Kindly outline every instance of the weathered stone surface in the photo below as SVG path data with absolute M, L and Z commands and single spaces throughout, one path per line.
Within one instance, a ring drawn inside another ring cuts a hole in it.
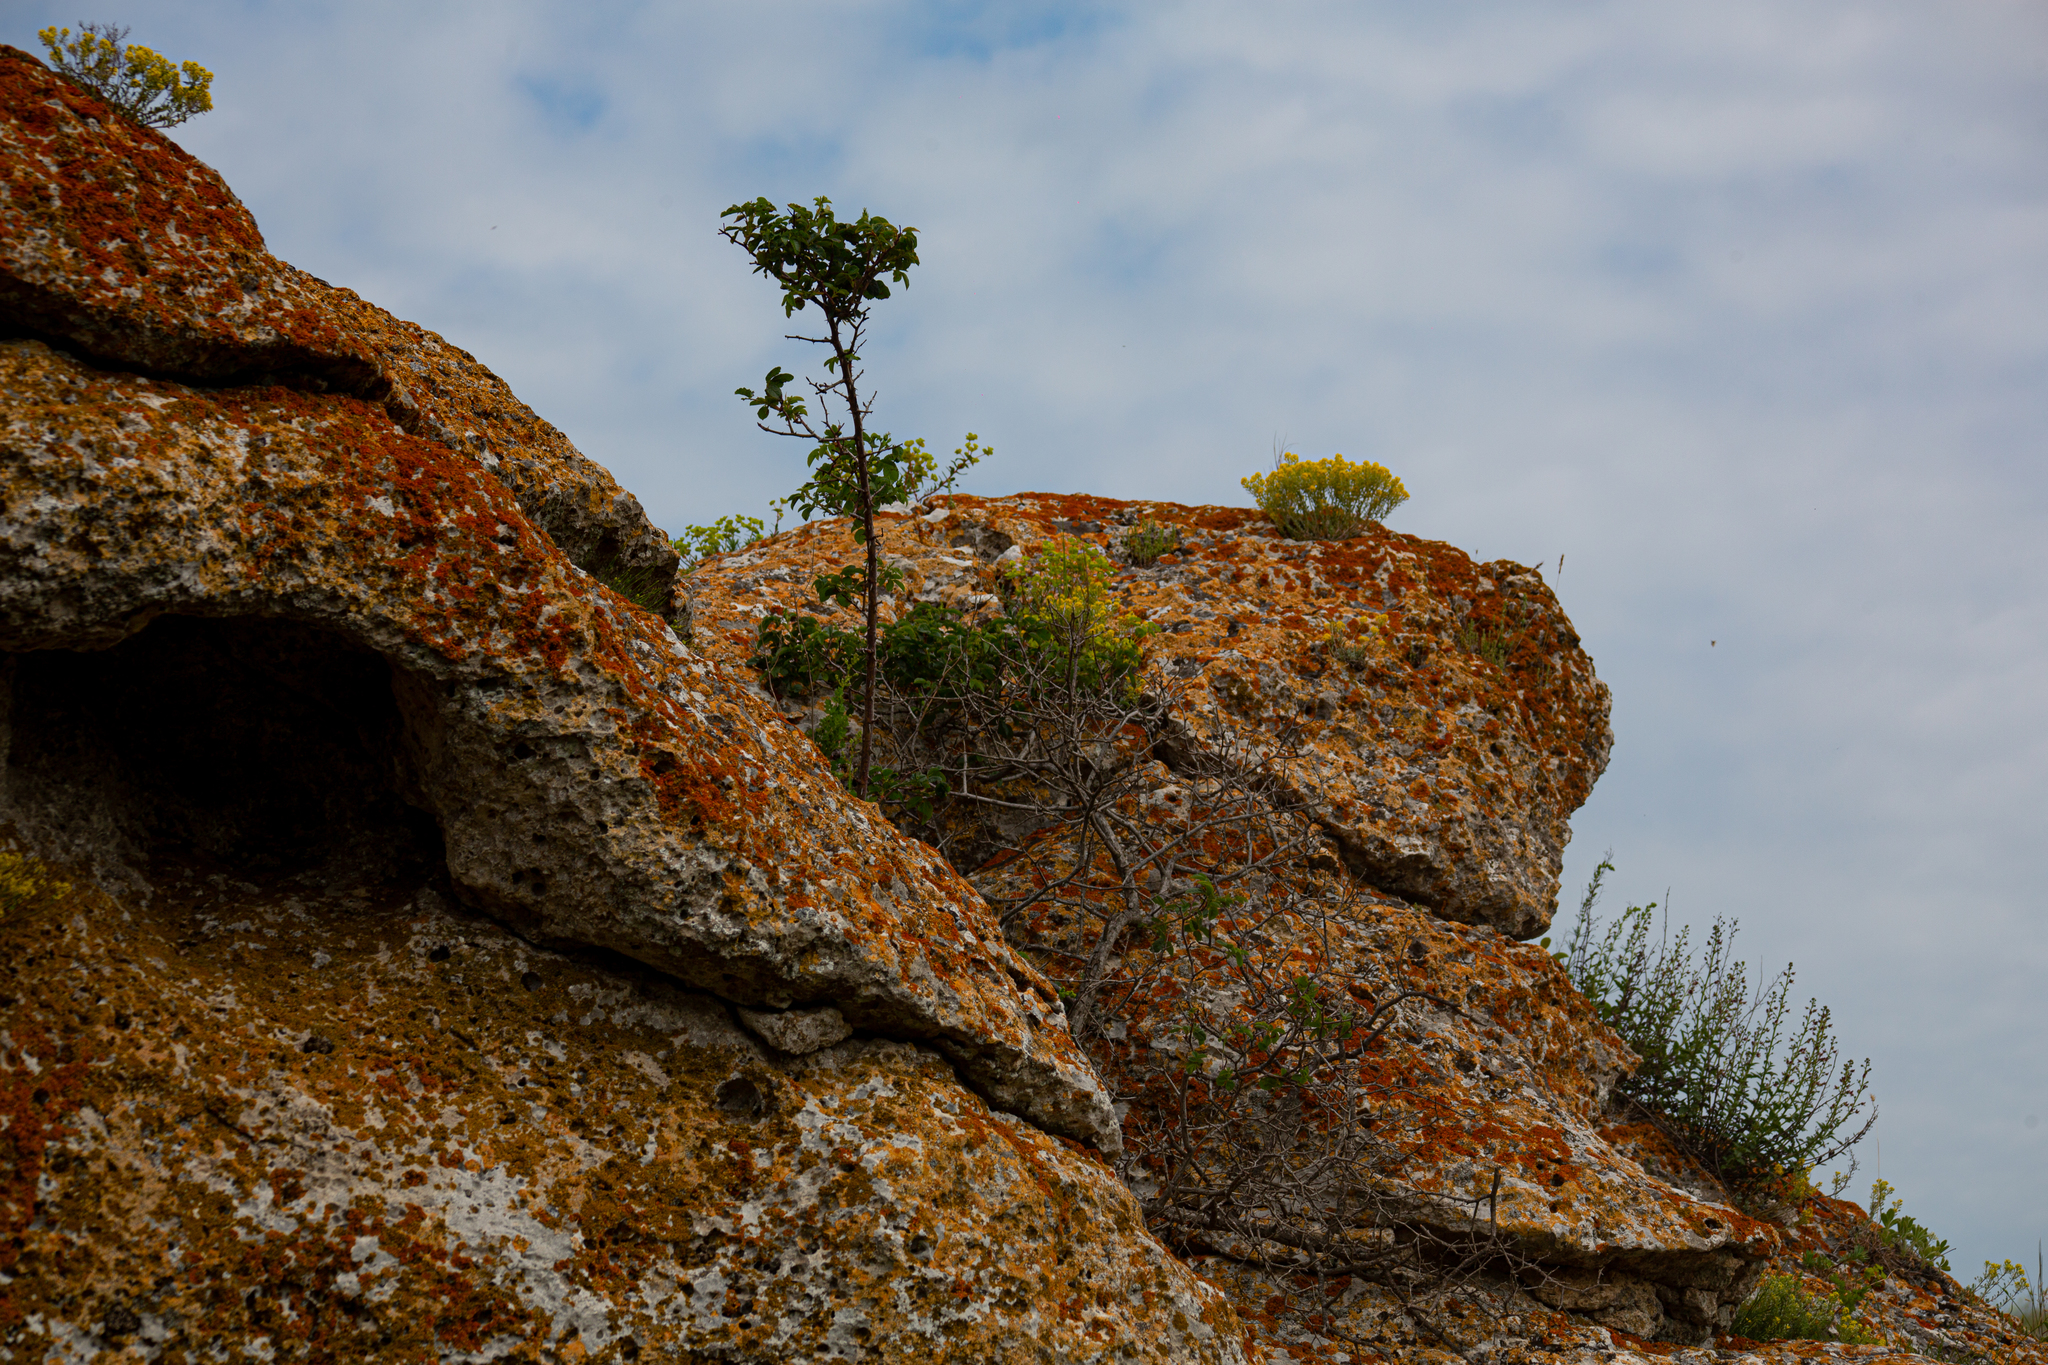
M 236 661 L 246 635 L 198 629 L 180 617 L 259 617 L 332 634 L 295 654 L 301 673 L 322 674 L 321 651 L 376 655 L 389 681 L 335 707 L 375 713 L 388 790 L 363 797 L 432 816 L 459 897 L 543 940 L 613 947 L 750 1008 L 830 1002 L 858 1027 L 940 1046 L 993 1101 L 1064 1133 L 1115 1144 L 1115 1126 L 1098 1085 L 1067 1037 L 1056 993 L 991 931 L 977 895 L 948 867 L 846 796 L 805 741 L 715 664 L 695 659 L 660 619 L 631 607 L 568 564 L 485 469 L 399 427 L 363 399 L 273 387 L 209 390 L 93 369 L 36 341 L 1 342 L 0 647 L 20 654 L 14 734 L 46 734 L 66 692 L 104 691 L 107 706 L 77 713 L 78 745 L 11 755 L 6 803 L 24 830 L 57 855 L 129 868 L 142 881 L 164 816 L 147 784 L 200 787 L 239 779 L 130 748 L 121 712 L 161 704 L 159 693 L 134 689 L 130 657 L 152 657 L 201 706 L 212 679 L 265 667 Z M 263 842 L 209 810 L 223 846 Z M 260 727 L 260 678 L 245 684 Z
M 1121 603 L 1166 627 L 1152 657 L 1187 685 L 1182 714 L 1157 736 L 1154 790 L 1135 801 L 1147 819 L 1171 823 L 1199 815 L 1200 783 L 1179 773 L 1222 727 L 1277 741 L 1284 726 L 1301 725 L 1309 745 L 1291 769 L 1344 858 L 1294 867 L 1267 890 L 1338 898 L 1345 908 L 1315 926 L 1286 912 L 1262 923 L 1258 936 L 1302 967 L 1375 995 L 1415 990 L 1380 1054 L 1366 1062 L 1386 1129 L 1406 1151 L 1400 1181 L 1432 1206 L 1425 1219 L 1451 1237 L 1499 1226 L 1547 1284 L 1601 1284 L 1599 1303 L 1565 1295 L 1562 1322 L 1697 1343 L 1753 1284 L 1780 1231 L 1730 1208 L 1725 1194 L 1646 1126 L 1626 1124 L 1608 1105 L 1614 1081 L 1634 1060 L 1545 950 L 1515 939 L 1548 923 L 1566 817 L 1583 796 L 1607 750 L 1606 698 L 1535 575 L 1502 564 L 1478 569 L 1449 548 L 1377 533 L 1352 546 L 1273 545 L 1242 511 L 1030 495 L 992 501 L 961 499 L 942 520 L 891 520 L 883 546 L 905 576 L 904 598 L 971 604 L 991 591 L 998 557 L 1068 532 L 1114 547 L 1119 529 L 1147 516 L 1184 527 L 1184 554 L 1116 581 Z M 739 663 L 765 610 L 816 606 L 810 581 L 853 555 L 843 527 L 819 524 L 704 567 L 689 582 L 702 645 Z M 1119 1099 L 1142 1093 L 1134 1076 L 1182 1043 L 1180 994 L 1155 984 L 1133 992 L 1094 1056 Z M 1464 604 L 1499 611 L 1501 587 L 1519 594 L 1521 628 L 1556 646 L 1548 662 L 1507 653 L 1506 666 L 1456 647 Z M 1260 1271 L 1209 1260 L 1261 1342 L 1301 1345 L 1298 1324 L 1320 1311 L 1285 1287 L 1246 1298 Z M 1057 829 L 1024 839 L 1033 856 L 991 864 L 974 875 L 990 897 L 1013 904 L 1036 876 L 1065 876 Z M 1012 935 L 1054 964 L 1083 961 L 1096 930 L 1045 904 L 1013 924 Z M 1370 581 L 1376 608 L 1344 658 L 1322 644 L 1353 572 Z M 1135 938 L 1118 952 L 1122 980 L 1169 981 L 1173 966 Z M 1412 864 L 1359 852 L 1379 837 L 1404 840 L 1434 872 L 1417 896 Z M 1218 1003 L 1205 1024 L 1220 1037 L 1239 995 L 1221 974 L 1194 992 Z M 1174 1117 L 1129 1104 L 1126 1141 L 1139 1151 Z M 1260 1312 L 1268 1296 L 1293 1306 L 1278 1315 Z M 1411 791 L 1425 762 L 1430 793 Z M 1367 1293 L 1359 1312 L 1386 1308 Z
M 1031 551 L 1057 535 L 1074 535 L 1117 552 L 1129 526 L 1146 517 L 1182 528 L 1183 549 L 1117 578 L 1119 602 L 1166 631 L 1153 653 L 1186 690 L 1183 743 L 1199 747 L 1227 729 L 1302 730 L 1308 751 L 1285 771 L 1319 806 L 1324 827 L 1356 877 L 1454 920 L 1492 925 L 1520 939 L 1543 933 L 1555 909 L 1568 818 L 1589 793 L 1610 751 L 1609 698 L 1552 593 L 1534 570 L 1504 561 L 1477 565 L 1454 547 L 1378 529 L 1346 542 L 1288 542 L 1254 509 L 1124 502 L 1078 495 L 1023 494 L 1001 499 L 956 498 L 942 521 L 890 517 L 884 545 L 908 575 L 898 611 L 912 600 L 974 601 L 992 590 L 996 556 Z M 712 657 L 743 661 L 766 609 L 817 609 L 810 585 L 817 571 L 853 560 L 843 523 L 815 523 L 699 569 L 686 587 L 702 614 L 697 638 Z M 1339 630 L 1344 653 L 1332 652 L 1331 628 Z
M 736 1012 L 742 1023 L 770 1046 L 792 1055 L 805 1055 L 833 1045 L 850 1036 L 852 1031 L 838 1010 L 826 1006 L 810 1010 L 758 1011 L 739 1008 Z
M 507 385 L 466 352 L 270 255 L 254 219 L 219 176 L 162 134 L 122 118 L 18 48 L 0 48 L 0 315 L 10 336 L 36 336 L 112 368 L 144 370 L 210 384 L 262 383 L 359 396 L 379 405 L 398 425 L 484 467 L 515 494 L 526 515 L 584 569 L 645 568 L 673 574 L 678 556 L 632 495 L 515 397 Z
M 81 891 L 0 924 L 0 1357 L 13 1360 L 650 1361 L 1242 1362 L 1230 1308 L 1147 1235 L 1132 1198 L 1100 1160 L 989 1107 L 929 1048 L 864 1035 L 797 1059 L 762 1048 L 716 999 L 629 963 L 548 952 L 448 903 L 411 865 L 368 879 L 348 860 L 293 877 L 174 873 L 163 867 L 150 897 Z

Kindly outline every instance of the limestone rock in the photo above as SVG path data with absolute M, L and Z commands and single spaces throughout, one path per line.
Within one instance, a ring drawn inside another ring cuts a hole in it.
M 1544 933 L 1555 910 L 1569 815 L 1586 799 L 1610 752 L 1609 698 L 1552 593 L 1534 570 L 1504 561 L 1478 565 L 1454 547 L 1376 528 L 1349 542 L 1288 542 L 1254 509 L 1127 502 L 1077 495 L 1022 494 L 1002 499 L 952 498 L 946 519 L 886 518 L 885 549 L 906 568 L 905 598 L 885 608 L 890 616 L 920 599 L 970 603 L 993 591 L 996 557 L 1022 554 L 1057 536 L 1074 535 L 1117 554 L 1130 525 L 1149 518 L 1181 528 L 1182 547 L 1147 569 L 1127 569 L 1114 585 L 1119 605 L 1162 628 L 1152 652 L 1187 692 L 1179 745 L 1191 759 L 1227 728 L 1305 733 L 1308 750 L 1286 775 L 1317 804 L 1331 841 L 1357 878 L 1460 922 L 1491 925 L 1521 939 Z M 689 584 L 706 652 L 738 664 L 751 653 L 760 612 L 817 608 L 811 579 L 855 557 L 843 522 L 823 522 L 781 535 L 693 574 Z
M 813 1010 L 758 1011 L 739 1008 L 736 1012 L 744 1025 L 772 1047 L 792 1055 L 801 1056 L 829 1047 L 851 1036 L 852 1030 L 838 1010 L 827 1006 Z
M 555 528 L 604 525 L 620 547 L 651 531 L 603 473 L 534 421 L 475 363 L 337 292 L 320 292 L 263 252 L 252 222 L 215 176 L 160 135 L 116 119 L 23 53 L 0 54 L 0 213 L 6 214 L 0 320 L 17 339 L 0 343 L 0 624 L 12 738 L 0 811 L 40 848 L 140 893 L 177 857 L 280 857 L 305 841 L 307 867 L 375 857 L 400 844 L 430 846 L 459 899 L 547 942 L 615 949 L 749 1008 L 831 1004 L 861 1030 L 938 1047 L 995 1104 L 1069 1136 L 1114 1147 L 1118 1128 L 1098 1083 L 1068 1037 L 1056 992 L 1002 942 L 969 884 L 842 791 L 807 740 L 788 731 L 744 682 L 579 570 L 544 524 L 562 495 L 581 509 Z
M 671 578 L 679 557 L 633 496 L 515 397 L 508 386 L 468 353 L 270 255 L 254 219 L 219 176 L 158 131 L 122 118 L 18 48 L 0 47 L 0 276 L 0 311 L 14 336 L 36 336 L 110 368 L 140 370 L 212 384 L 266 384 L 366 398 L 410 434 L 430 438 L 489 471 L 513 493 L 529 519 L 585 570 L 638 569 Z
M 726 1004 L 641 967 L 538 949 L 420 884 L 424 863 L 369 879 L 162 874 L 148 898 L 92 892 L 74 871 L 74 895 L 0 922 L 0 1114 L 0 1348 L 14 1359 L 547 1360 L 1243 1362 L 1230 1307 L 1149 1238 L 1133 1200 L 1099 1159 L 986 1105 L 932 1049 L 906 1041 L 852 1040 L 797 1058 L 768 1051 L 731 1020 Z

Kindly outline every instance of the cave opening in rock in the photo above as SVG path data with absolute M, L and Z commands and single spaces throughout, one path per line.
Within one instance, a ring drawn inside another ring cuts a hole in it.
M 152 883 L 180 867 L 255 881 L 297 876 L 328 885 L 423 879 L 444 868 L 440 829 L 408 777 L 405 723 L 394 695 L 392 666 L 381 656 L 313 626 L 269 619 L 166 616 L 111 649 L 41 650 L 7 657 L 6 815 L 50 855 L 100 865 L 120 863 Z

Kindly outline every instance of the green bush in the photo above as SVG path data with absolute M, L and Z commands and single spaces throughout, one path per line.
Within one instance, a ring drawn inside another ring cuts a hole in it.
M 1148 568 L 1153 566 L 1162 555 L 1179 549 L 1182 542 L 1181 530 L 1176 526 L 1156 522 L 1147 518 L 1125 535 L 1122 545 L 1125 556 L 1134 568 Z
M 1300 540 L 1345 539 L 1362 533 L 1370 522 L 1381 521 L 1410 496 L 1399 478 L 1377 462 L 1350 462 L 1340 454 L 1321 461 L 1304 461 L 1291 452 L 1280 455 L 1271 474 L 1256 474 L 1240 481 L 1285 537 Z
M 740 515 L 731 515 L 719 519 L 709 526 L 687 525 L 683 534 L 673 540 L 673 546 L 682 559 L 680 572 L 687 575 L 707 560 L 737 551 L 762 538 L 766 530 L 762 519 Z
M 1881 1339 L 1866 1327 L 1835 1294 L 1806 1294 L 1796 1276 L 1780 1275 L 1768 1277 L 1736 1313 L 1729 1329 L 1735 1334 L 1755 1341 L 1794 1340 L 1836 1341 L 1854 1344 L 1877 1344 Z
M 1610 862 L 1603 860 L 1588 886 L 1567 951 L 1560 955 L 1573 982 L 1642 1060 L 1617 1088 L 1653 1116 L 1669 1135 L 1740 1196 L 1778 1194 L 1789 1181 L 1845 1152 L 1869 1132 L 1877 1114 L 1868 1094 L 1870 1063 L 1841 1062 L 1828 1009 L 1811 1000 L 1795 1033 L 1786 1038 L 1793 967 L 1751 993 L 1745 964 L 1731 958 L 1735 924 L 1717 920 L 1696 963 L 1690 952 L 1689 929 L 1651 944 L 1655 904 L 1630 908 L 1602 933 L 1594 909 Z M 1867 1102 L 1871 1113 L 1860 1126 L 1848 1131 Z
M 48 51 L 52 67 L 120 112 L 144 126 L 171 127 L 213 107 L 210 89 L 213 74 L 190 60 L 179 65 L 146 47 L 124 43 L 127 28 L 86 22 L 75 39 L 68 28 L 45 27 L 38 35 Z
M 2009 1315 L 2026 1335 L 2048 1342 L 2048 1276 L 2043 1273 L 2043 1256 L 2037 1243 L 2036 1283 L 2031 1283 L 2022 1265 L 2009 1259 L 2002 1263 L 1984 1262 L 1984 1273 L 1968 1287 L 1969 1291 L 1994 1308 Z
M 1946 1254 L 1950 1248 L 1949 1241 L 1936 1239 L 1929 1229 L 1902 1211 L 1903 1199 L 1891 1197 L 1895 1192 L 1889 1183 L 1880 1179 L 1874 1182 L 1870 1195 L 1869 1212 L 1886 1246 L 1916 1258 L 1929 1268 L 1949 1272 L 1950 1266 Z

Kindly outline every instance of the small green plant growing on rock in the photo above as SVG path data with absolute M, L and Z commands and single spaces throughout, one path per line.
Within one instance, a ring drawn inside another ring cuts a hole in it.
M 1240 481 L 1285 537 L 1300 540 L 1342 540 L 1362 533 L 1369 523 L 1381 521 L 1410 496 L 1401 481 L 1382 465 L 1372 462 L 1349 462 L 1340 453 L 1326 460 L 1305 461 L 1290 451 L 1279 456 L 1271 474 L 1255 474 Z
M 1183 539 L 1179 527 L 1146 518 L 1125 535 L 1122 544 L 1124 553 L 1131 565 L 1137 568 L 1153 567 L 1161 556 L 1179 549 Z
M 688 574 L 710 559 L 735 552 L 761 539 L 767 531 L 762 519 L 741 515 L 730 515 L 718 519 L 708 526 L 690 525 L 672 543 L 681 558 L 679 573 Z
M 1853 1305 L 1830 1293 L 1808 1294 L 1797 1277 L 1788 1274 L 1768 1277 L 1751 1297 L 1739 1308 L 1731 1324 L 1731 1332 L 1754 1341 L 1791 1340 L 1837 1341 L 1852 1344 L 1877 1344 L 1880 1339 L 1853 1314 Z M 1857 1303 L 1868 1290 L 1867 1285 L 1854 1295 Z
M 172 127 L 212 108 L 212 73 L 191 60 L 178 64 L 142 45 L 125 43 L 128 29 L 108 24 L 82 23 L 75 38 L 69 28 L 48 27 L 39 32 L 55 69 L 137 123 L 153 127 Z
M 1889 1182 L 1878 1178 L 1871 1188 L 1869 1210 L 1872 1219 L 1884 1244 L 1893 1251 L 1902 1253 L 1930 1268 L 1948 1272 L 1950 1268 L 1946 1255 L 1951 1246 L 1947 1240 L 1936 1238 L 1929 1230 L 1910 1215 L 1903 1213 L 1903 1199 L 1898 1197 Z
M 1735 924 L 1717 920 L 1696 963 L 1686 929 L 1653 945 L 1650 937 L 1657 904 L 1631 907 L 1602 932 L 1594 908 L 1611 861 L 1603 859 L 1589 883 L 1563 962 L 1574 984 L 1643 1060 L 1616 1088 L 1642 1108 L 1669 1136 L 1727 1185 L 1738 1198 L 1774 1199 L 1790 1176 L 1839 1157 L 1870 1131 L 1877 1115 L 1868 1093 L 1870 1063 L 1841 1062 L 1828 1009 L 1811 1000 L 1796 1031 L 1786 1037 L 1793 968 L 1750 993 L 1746 964 L 1731 958 Z M 1870 1116 L 1851 1129 L 1867 1103 Z
M 1984 1262 L 1984 1272 L 1967 1287 L 1969 1292 L 1996 1309 L 2009 1315 L 2026 1334 L 2040 1340 L 2048 1341 L 2048 1274 L 2044 1274 L 2044 1259 L 2037 1243 L 2037 1267 L 2034 1282 L 2030 1281 L 2021 1264 L 2008 1259 L 2002 1263 Z
M 1010 595 L 1009 613 L 1024 635 L 1027 646 L 1043 656 L 1063 658 L 1072 673 L 1071 685 L 1094 691 L 1135 691 L 1145 638 L 1158 630 L 1135 615 L 1115 613 L 1112 585 L 1116 568 L 1103 551 L 1089 543 L 1067 536 L 1048 545 L 1034 557 L 1010 569 L 1006 586 Z

